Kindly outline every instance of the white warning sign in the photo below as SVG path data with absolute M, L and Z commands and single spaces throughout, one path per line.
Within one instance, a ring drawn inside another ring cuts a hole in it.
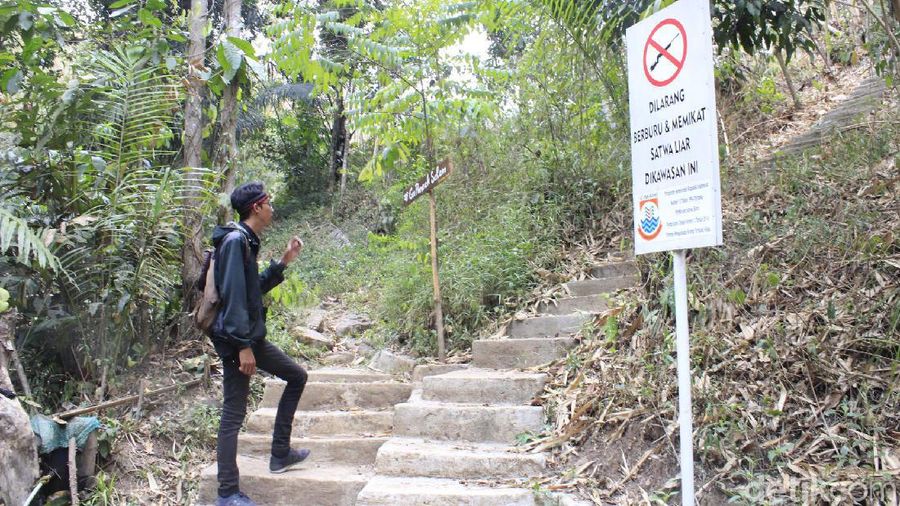
M 627 29 L 626 34 L 631 132 L 635 253 L 640 254 L 670 250 L 722 245 L 721 208 L 711 26 L 708 0 L 681 0 Z

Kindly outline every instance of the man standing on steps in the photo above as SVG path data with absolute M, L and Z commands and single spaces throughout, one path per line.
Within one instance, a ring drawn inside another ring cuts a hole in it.
M 236 188 L 231 195 L 231 205 L 239 214 L 241 222 L 218 227 L 212 232 L 216 258 L 214 276 L 221 302 L 212 330 L 212 339 L 215 349 L 222 360 L 224 401 L 217 441 L 218 489 L 217 506 L 251 506 L 256 504 L 240 491 L 237 461 L 237 438 L 246 414 L 250 379 L 257 367 L 287 382 L 278 406 L 274 427 L 269 470 L 275 474 L 286 471 L 308 458 L 309 450 L 289 448 L 294 414 L 307 380 L 307 373 L 281 350 L 266 340 L 266 309 L 262 303 L 262 295 L 283 281 L 283 271 L 297 256 L 304 245 L 299 238 L 292 238 L 279 263 L 272 261 L 263 274 L 258 272 L 257 256 L 260 248 L 259 236 L 272 222 L 274 210 L 261 183 L 251 182 Z

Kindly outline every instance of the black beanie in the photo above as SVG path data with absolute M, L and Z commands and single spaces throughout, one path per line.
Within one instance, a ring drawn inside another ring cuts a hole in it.
M 234 210 L 241 214 L 249 210 L 252 205 L 268 196 L 267 195 L 261 182 L 251 182 L 242 185 L 234 189 L 230 196 L 231 204 Z

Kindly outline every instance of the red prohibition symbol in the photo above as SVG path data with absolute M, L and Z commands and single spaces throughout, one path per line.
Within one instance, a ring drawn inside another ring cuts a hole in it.
M 683 68 L 687 57 L 688 43 L 685 29 L 679 21 L 673 18 L 669 18 L 662 21 L 653 28 L 645 44 L 643 55 L 643 69 L 646 77 L 651 84 L 658 87 L 666 86 L 676 78 Z M 648 61 L 648 52 L 651 47 L 656 51 L 656 56 Z M 682 48 L 679 58 L 678 51 L 672 51 L 673 46 Z M 672 65 L 665 65 L 666 61 Z M 674 30 L 666 27 L 674 27 Z

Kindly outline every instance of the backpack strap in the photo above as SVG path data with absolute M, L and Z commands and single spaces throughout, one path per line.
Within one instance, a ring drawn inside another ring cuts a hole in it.
M 245 268 L 250 262 L 250 249 L 249 238 L 247 234 L 240 225 L 234 222 L 229 222 L 228 225 L 233 226 L 234 230 L 232 231 L 237 231 L 241 236 L 243 240 L 242 242 L 243 246 L 243 256 Z M 218 254 L 218 248 L 216 248 L 216 258 Z

